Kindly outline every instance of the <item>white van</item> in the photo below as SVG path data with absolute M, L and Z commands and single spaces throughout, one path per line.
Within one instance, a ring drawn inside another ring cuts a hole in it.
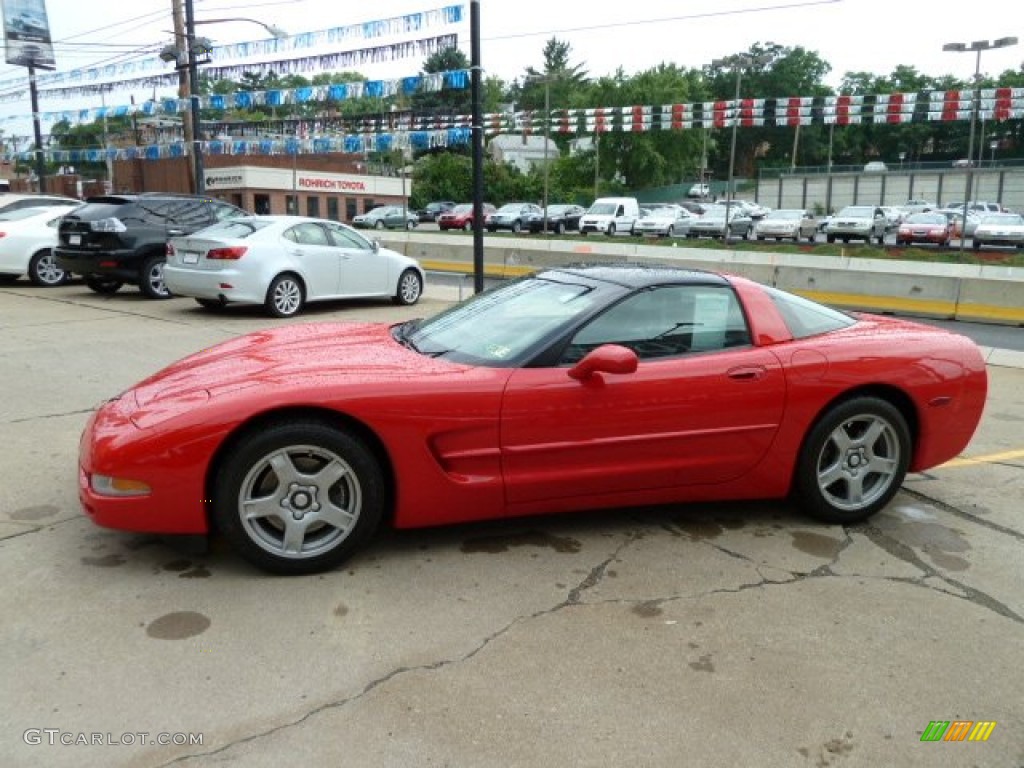
M 617 233 L 630 234 L 639 216 L 639 205 L 636 198 L 628 197 L 610 197 L 597 199 L 580 219 L 579 230 L 584 236 L 590 232 L 602 232 L 609 236 L 613 236 Z

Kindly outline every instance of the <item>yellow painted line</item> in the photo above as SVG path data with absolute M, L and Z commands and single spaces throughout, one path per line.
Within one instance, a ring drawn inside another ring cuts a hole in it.
M 1020 449 L 973 457 L 962 457 L 951 460 L 942 465 L 938 468 L 953 468 L 979 465 L 1024 458 L 1024 449 Z
M 1024 308 L 1010 307 L 1001 307 L 990 305 L 984 305 L 961 303 L 957 308 L 956 314 L 959 319 L 973 319 L 1007 321 L 1016 324 L 1024 324 Z

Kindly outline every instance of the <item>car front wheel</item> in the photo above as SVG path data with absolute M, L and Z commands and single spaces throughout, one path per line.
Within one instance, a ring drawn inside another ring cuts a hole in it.
M 49 287 L 60 285 L 68 280 L 71 275 L 58 267 L 52 251 L 44 250 L 34 254 L 30 261 L 28 271 L 28 276 L 33 285 Z
M 325 570 L 340 564 L 371 537 L 383 517 L 386 496 L 382 470 L 372 452 L 356 436 L 318 421 L 307 419 L 290 419 L 245 435 L 233 447 L 216 476 L 212 507 L 217 526 L 240 556 L 264 570 L 280 574 L 304 574 Z
M 165 256 L 150 256 L 143 262 L 139 276 L 139 286 L 142 293 L 147 297 L 153 299 L 168 299 L 172 295 L 165 282 L 164 278 Z
M 288 273 L 277 276 L 271 283 L 265 298 L 265 309 L 271 317 L 285 318 L 294 316 L 301 310 L 304 303 L 304 287 L 298 278 L 294 275 Z
M 900 488 L 910 462 L 911 439 L 906 420 L 897 408 L 887 401 L 871 397 L 858 397 L 839 404 L 824 414 L 807 435 L 798 460 L 795 483 L 799 503 L 809 515 L 830 524 L 849 524 L 865 519 L 884 507 Z
M 416 303 L 420 298 L 422 294 L 422 281 L 419 274 L 414 269 L 407 269 L 401 275 L 398 282 L 396 293 L 393 299 L 396 304 L 403 305 L 411 305 Z

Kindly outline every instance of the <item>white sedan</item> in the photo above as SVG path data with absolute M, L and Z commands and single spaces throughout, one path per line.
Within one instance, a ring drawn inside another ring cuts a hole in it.
M 261 304 L 272 317 L 290 317 L 297 314 L 307 302 L 343 298 L 390 298 L 398 304 L 414 304 L 420 299 L 425 281 L 424 272 L 415 260 L 383 247 L 348 226 L 334 221 L 296 216 L 255 216 L 226 220 L 186 236 L 173 237 L 168 245 L 164 275 L 167 287 L 173 294 L 195 298 L 200 305 L 213 310 L 230 303 Z
M 1018 248 L 1024 248 L 1024 216 L 1012 213 L 984 214 L 973 232 L 972 248 L 977 251 L 983 246 L 1014 246 Z
M 67 205 L 48 205 L 41 207 L 30 207 L 14 209 L 0 213 L 0 279 L 12 280 L 26 274 L 33 284 L 41 286 L 57 286 L 67 281 L 71 275 L 57 266 L 53 251 L 58 241 L 58 223 L 63 216 L 75 208 Z
M 696 217 L 687 210 L 677 205 L 655 207 L 635 222 L 632 232 L 634 236 L 654 236 L 663 237 L 686 236 L 689 231 L 691 223 Z

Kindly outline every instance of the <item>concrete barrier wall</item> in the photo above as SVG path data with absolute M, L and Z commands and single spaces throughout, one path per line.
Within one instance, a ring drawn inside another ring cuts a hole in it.
M 988 322 L 1024 326 L 1024 268 L 895 261 L 806 254 L 781 254 L 673 246 L 653 245 L 631 238 L 572 240 L 538 237 L 485 236 L 484 268 L 486 276 L 511 278 L 543 268 L 585 262 L 649 262 L 733 273 L 838 307 L 877 312 Z M 473 237 L 461 234 L 395 232 L 382 235 L 382 244 L 418 260 L 426 270 L 471 273 L 473 269 Z

